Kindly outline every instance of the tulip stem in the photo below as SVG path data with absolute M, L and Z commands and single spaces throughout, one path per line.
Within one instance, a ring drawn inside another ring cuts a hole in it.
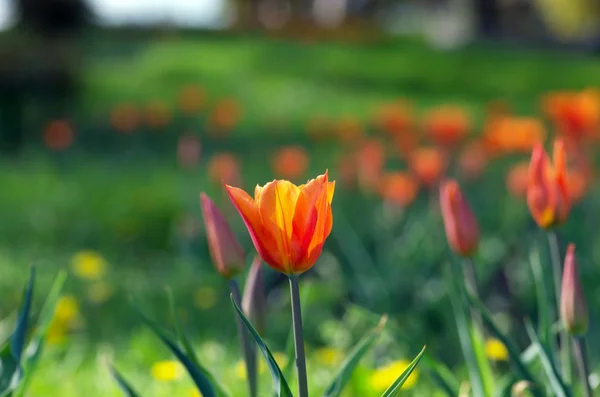
M 578 368 L 580 377 L 583 384 L 583 392 L 584 397 L 592 397 L 592 392 L 591 387 L 589 381 L 589 369 L 586 348 L 585 340 L 583 336 L 579 337 L 573 337 L 573 345 L 575 358 Z
M 558 238 L 556 231 L 552 230 L 548 230 L 548 239 L 552 265 L 554 284 L 554 290 L 556 306 L 556 320 L 560 322 L 560 308 L 561 290 L 562 268 Z M 567 383 L 570 383 L 571 377 L 571 370 L 570 344 L 568 331 L 562 326 L 559 334 L 560 354 L 560 360 L 563 377 Z
M 256 354 L 256 350 L 250 338 L 250 336 L 239 316 L 236 316 L 236 320 L 239 338 L 246 367 L 249 391 L 249 397 L 257 397 L 257 375 Z M 230 281 L 230 290 L 235 301 L 239 308 L 241 306 L 241 296 L 239 286 L 236 280 L 232 279 Z
M 301 309 L 299 287 L 297 275 L 289 275 L 290 285 L 293 323 L 295 350 L 295 358 L 298 380 L 298 397 L 308 397 L 308 393 L 306 369 L 306 364 L 303 333 Z

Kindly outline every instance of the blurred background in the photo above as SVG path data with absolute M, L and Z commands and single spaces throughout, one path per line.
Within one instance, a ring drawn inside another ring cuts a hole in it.
M 546 241 L 531 219 L 524 200 L 531 147 L 559 135 L 568 140 L 570 194 L 575 204 L 572 217 L 560 233 L 563 250 L 569 240 L 577 243 L 592 316 L 598 314 L 600 273 L 595 266 L 600 250 L 596 243 L 595 150 L 600 139 L 600 59 L 600 3 L 591 0 L 0 0 L 0 319 L 13 317 L 31 264 L 40 272 L 40 302 L 58 268 L 68 268 L 71 275 L 51 332 L 49 357 L 34 381 L 32 395 L 118 395 L 98 361 L 106 356 L 120 363 L 135 384 L 146 385 L 146 395 L 161 395 L 190 386 L 181 369 L 174 368 L 168 353 L 140 324 L 127 302 L 131 295 L 157 317 L 169 322 L 165 286 L 172 288 L 183 318 L 207 363 L 244 392 L 227 285 L 211 265 L 199 205 L 199 192 L 207 192 L 229 218 L 251 261 L 254 251 L 245 229 L 221 187 L 221 180 L 247 189 L 278 177 L 301 183 L 327 170 L 336 183 L 333 230 L 318 265 L 303 277 L 305 326 L 316 387 L 325 386 L 329 374 L 358 336 L 377 322 L 377 314 L 389 313 L 396 331 L 360 369 L 349 395 L 366 395 L 383 383 L 381 370 L 390 356 L 409 360 L 422 346 L 458 373 L 464 372 L 442 276 L 443 265 L 454 260 L 447 247 L 436 198 L 439 181 L 445 176 L 458 177 L 480 221 L 482 240 L 475 260 L 485 301 L 508 332 L 526 342 L 520 319 L 536 316 L 529 261 L 532 256 L 548 262 Z M 266 336 L 276 351 L 284 351 L 290 327 L 286 281 L 270 270 L 267 274 L 269 311 Z M 433 396 L 430 381 L 421 373 L 413 395 Z M 507 370 L 506 355 L 490 348 L 499 372 Z M 590 338 L 591 351 L 600 351 L 595 338 Z

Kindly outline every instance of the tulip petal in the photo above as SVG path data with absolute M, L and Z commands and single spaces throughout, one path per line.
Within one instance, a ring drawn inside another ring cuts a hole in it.
M 273 266 L 278 266 L 281 262 L 279 253 L 276 249 L 277 245 L 273 237 L 263 225 L 261 221 L 261 217 L 257 206 L 255 202 L 246 192 L 241 189 L 225 185 L 227 191 L 234 205 L 242 217 L 255 247 L 257 251 L 264 261 Z
M 302 186 L 294 212 L 293 227 L 293 231 L 295 246 L 292 247 L 294 263 L 302 262 L 307 254 L 317 226 L 319 216 L 318 207 L 318 202 L 324 196 L 324 192 L 327 188 L 327 176 L 325 175 L 309 181 L 306 185 Z

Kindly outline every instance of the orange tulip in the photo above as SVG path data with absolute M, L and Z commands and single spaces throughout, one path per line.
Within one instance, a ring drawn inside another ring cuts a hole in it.
M 223 183 L 240 185 L 241 183 L 240 165 L 235 155 L 228 153 L 217 153 L 209 160 L 208 167 L 208 172 L 210 180 L 214 183 L 219 184 Z
M 363 128 L 358 120 L 350 117 L 346 117 L 339 121 L 336 127 L 336 131 L 339 141 L 344 144 L 348 144 L 355 143 L 363 134 Z
M 586 333 L 588 325 L 588 319 L 587 306 L 585 298 L 580 282 L 577 263 L 575 255 L 575 248 L 574 244 L 569 244 L 565 258 L 561 289 L 560 306 L 561 318 L 565 327 L 571 335 L 582 335 Z
M 49 149 L 56 151 L 60 151 L 68 149 L 74 141 L 74 132 L 69 122 L 65 120 L 55 120 L 48 123 L 44 130 L 43 137 L 44 142 Z
M 425 116 L 424 123 L 424 129 L 429 135 L 433 142 L 443 146 L 453 146 L 459 143 L 464 139 L 471 129 L 469 116 L 465 110 L 461 107 L 455 106 L 442 106 L 428 112 Z
M 521 199 L 525 199 L 527 195 L 529 175 L 529 163 L 525 162 L 521 162 L 513 166 L 508 172 L 506 176 L 505 183 L 508 190 L 515 198 Z
M 130 103 L 126 103 L 119 105 L 113 109 L 110 116 L 110 120 L 111 124 L 118 132 L 127 134 L 133 132 L 139 126 L 141 117 L 139 111 L 136 106 Z
M 244 221 L 257 251 L 266 263 L 276 270 L 288 275 L 304 273 L 313 266 L 321 253 L 323 245 L 332 228 L 332 218 L 331 203 L 334 192 L 335 182 L 328 182 L 328 172 L 298 187 L 287 180 L 276 180 L 255 188 L 254 199 L 241 189 L 226 185 L 230 197 Z
M 202 108 L 204 104 L 205 100 L 205 94 L 203 90 L 199 87 L 195 85 L 191 84 L 184 87 L 179 94 L 179 98 L 178 99 L 181 112 L 188 115 L 192 115 L 198 113 Z
M 299 146 L 292 146 L 283 148 L 275 153 L 272 159 L 272 166 L 276 176 L 291 180 L 295 180 L 304 175 L 308 167 L 309 161 L 309 155 L 303 147 Z
M 382 174 L 385 166 L 386 158 L 385 145 L 380 141 L 376 139 L 370 139 L 363 142 L 357 151 L 355 160 L 357 167 L 357 174 L 358 182 L 361 188 L 367 190 L 376 190 L 379 185 Z
M 553 159 L 554 165 L 551 164 L 549 158 L 541 144 L 536 145 L 533 150 L 529 168 L 529 178 L 527 196 L 527 200 L 530 212 L 532 216 L 541 228 L 548 228 L 560 225 L 566 221 L 570 210 L 570 202 L 567 184 L 565 147 L 563 140 L 556 140 L 554 146 Z
M 391 172 L 383 175 L 380 191 L 382 198 L 388 203 L 402 207 L 406 207 L 412 203 L 417 196 L 419 189 L 419 183 L 414 176 L 406 172 Z
M 395 135 L 408 130 L 413 126 L 413 114 L 411 105 L 404 101 L 397 101 L 396 103 L 386 104 L 379 109 L 375 116 L 375 126 L 379 129 L 391 135 Z
M 589 89 L 581 92 L 562 92 L 549 94 L 543 100 L 542 107 L 558 128 L 559 132 L 564 135 L 577 140 L 587 137 L 592 137 L 597 134 L 600 121 L 600 95 L 598 91 Z
M 462 172 L 467 178 L 474 179 L 478 178 L 484 170 L 488 162 L 487 152 L 484 146 L 481 142 L 477 141 L 468 144 L 461 152 L 458 159 L 458 164 Z
M 443 152 L 438 149 L 431 147 L 423 147 L 415 150 L 411 155 L 409 161 L 410 167 L 417 177 L 427 186 L 432 187 L 437 184 L 446 170 L 447 164 L 447 159 Z
M 232 98 L 224 99 L 218 102 L 212 111 L 210 117 L 210 125 L 212 128 L 212 132 L 219 134 L 228 134 L 237 126 L 241 119 L 242 113 L 239 102 Z
M 209 249 L 213 262 L 217 269 L 224 277 L 229 278 L 241 272 L 244 266 L 244 253 L 242 248 L 229 226 L 225 218 L 211 199 L 205 194 L 201 192 L 201 207 L 208 241 Z
M 448 242 L 452 250 L 463 256 L 469 256 L 476 250 L 479 240 L 479 230 L 476 218 L 470 208 L 468 203 L 462 193 L 456 180 L 449 180 L 442 183 L 440 190 L 440 203 L 445 230 Z

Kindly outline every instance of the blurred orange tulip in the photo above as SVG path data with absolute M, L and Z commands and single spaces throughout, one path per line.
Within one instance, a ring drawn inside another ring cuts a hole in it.
M 567 163 L 564 144 L 563 140 L 556 140 L 554 144 L 553 159 L 553 165 L 541 144 L 536 145 L 533 150 L 529 168 L 529 177 L 527 195 L 527 201 L 531 215 L 541 228 L 547 228 L 558 226 L 565 222 L 569 214 L 570 208 L 570 201 L 567 184 Z
M 74 132 L 69 122 L 65 120 L 53 120 L 48 123 L 44 129 L 43 138 L 45 145 L 50 149 L 56 151 L 62 151 L 68 149 L 72 145 L 74 138 Z
M 529 163 L 525 161 L 516 164 L 510 168 L 506 176 L 505 183 L 508 191 L 515 197 L 519 199 L 525 199 L 527 195 L 527 192 L 529 180 Z
M 574 168 L 568 170 L 566 175 L 568 190 L 569 198 L 571 203 L 576 203 L 582 200 L 587 192 L 589 186 L 590 180 L 589 176 L 585 171 Z
M 408 130 L 412 129 L 413 124 L 413 113 L 411 105 L 404 101 L 398 101 L 391 104 L 386 104 L 379 109 L 375 116 L 375 127 L 393 136 Z
M 383 175 L 380 187 L 380 193 L 385 202 L 402 207 L 406 207 L 413 203 L 417 196 L 419 189 L 419 183 L 414 176 L 407 172 L 397 171 L 399 172 L 390 172 Z
M 424 115 L 424 129 L 434 143 L 444 146 L 454 146 L 464 140 L 471 129 L 471 119 L 463 107 L 446 105 L 431 110 Z
M 272 159 L 272 167 L 277 177 L 279 177 L 291 180 L 296 180 L 301 177 L 306 173 L 309 163 L 309 155 L 303 147 L 299 146 L 289 146 L 291 147 L 286 147 L 279 150 L 275 153 Z
M 462 150 L 459 156 L 458 161 L 459 168 L 466 178 L 475 179 L 481 175 L 485 168 L 488 162 L 488 156 L 484 144 L 478 141 L 474 141 L 466 145 Z
M 573 139 L 578 140 L 587 137 L 597 136 L 600 119 L 600 92 L 590 89 L 580 92 L 562 92 L 550 94 L 543 98 L 542 108 L 558 128 L 558 132 Z
M 432 147 L 422 147 L 414 151 L 409 158 L 409 166 L 422 183 L 431 188 L 438 184 L 438 183 L 445 173 L 447 165 L 447 159 L 445 154 L 439 149 Z
M 145 110 L 145 122 L 148 127 L 154 129 L 160 129 L 164 128 L 169 125 L 173 118 L 172 112 L 169 108 L 166 103 L 157 100 L 147 104 Z
M 119 105 L 112 110 L 110 117 L 110 121 L 113 128 L 119 132 L 126 134 L 134 132 L 138 128 L 140 124 L 141 118 L 140 113 L 137 107 L 130 103 L 125 103 L 120 105 Z
M 254 199 L 241 189 L 226 185 L 230 197 L 244 221 L 257 251 L 264 261 L 273 268 L 287 275 L 303 273 L 314 265 L 321 253 L 323 245 L 331 230 L 332 224 L 331 202 L 334 192 L 335 182 L 329 182 L 327 172 L 301 186 L 297 186 L 286 180 L 275 180 L 255 189 Z
M 344 144 L 349 144 L 357 142 L 363 134 L 363 128 L 361 124 L 355 119 L 350 117 L 346 117 L 341 120 L 337 123 L 336 130 L 337 136 L 340 142 Z
M 241 119 L 242 113 L 239 103 L 234 98 L 227 98 L 218 102 L 211 112 L 209 123 L 213 133 L 220 134 L 225 134 L 229 133 L 237 126 Z
M 190 168 L 195 166 L 199 164 L 201 153 L 201 143 L 198 137 L 194 135 L 184 135 L 179 138 L 177 148 L 177 158 L 179 163 L 182 168 Z
M 583 335 L 587 332 L 588 326 L 588 315 L 586 299 L 581 285 L 575 253 L 575 244 L 569 244 L 565 258 L 561 287 L 560 306 L 560 315 L 564 326 L 571 335 Z
M 456 180 L 449 180 L 442 183 L 440 189 L 440 202 L 442 215 L 448 242 L 452 250 L 458 254 L 464 256 L 469 256 L 476 250 L 479 240 L 479 230 L 477 221 Z
M 203 90 L 198 86 L 191 84 L 186 86 L 180 91 L 178 100 L 181 112 L 187 115 L 191 115 L 199 113 L 202 109 L 205 102 L 205 94 Z
M 367 190 L 376 190 L 379 186 L 385 165 L 386 159 L 385 147 L 383 143 L 376 139 L 369 139 L 364 141 L 358 149 L 356 154 L 357 174 L 358 182 L 361 188 Z
M 306 132 L 310 139 L 315 142 L 322 142 L 328 139 L 331 132 L 331 127 L 330 123 L 324 116 L 320 115 L 316 115 L 308 120 L 306 128 Z
M 338 162 L 337 172 L 338 178 L 342 185 L 347 188 L 354 187 L 356 183 L 357 175 L 357 167 L 355 157 L 350 155 L 344 155 Z
M 218 153 L 213 155 L 208 164 L 208 172 L 210 180 L 215 184 L 219 184 L 223 183 L 240 185 L 241 183 L 240 167 L 237 159 L 232 153 Z
M 538 118 L 524 117 L 507 117 L 496 121 L 485 133 L 485 137 L 486 147 L 489 152 L 498 154 L 511 153 L 515 152 L 520 153 L 529 153 L 535 145 L 541 142 L 545 139 L 545 131 L 542 123 Z
M 419 136 L 415 132 L 410 130 L 407 130 L 396 134 L 393 138 L 393 142 L 397 152 L 399 153 L 401 157 L 405 159 L 409 159 L 414 150 L 418 147 L 419 143 Z

